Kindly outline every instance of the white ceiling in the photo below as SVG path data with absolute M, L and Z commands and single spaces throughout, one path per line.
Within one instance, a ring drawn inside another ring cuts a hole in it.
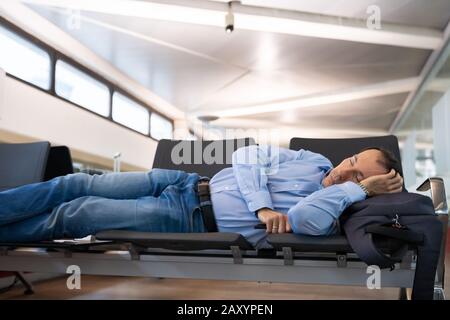
M 419 1 L 403 0 L 314 0 L 310 1 L 300 0 L 241 0 L 242 4 L 263 6 L 273 8 L 292 10 L 335 16 L 364 19 L 367 17 L 367 8 L 372 5 L 378 6 L 381 10 L 382 21 L 406 25 L 443 29 L 447 25 L 449 16 L 449 0 L 423 0 Z M 226 0 L 213 0 L 221 2 L 229 2 Z
M 386 82 L 419 77 L 422 69 L 433 50 L 431 50 L 265 32 L 236 29 L 232 34 L 225 34 L 223 27 L 208 26 L 86 11 L 81 11 L 81 24 L 79 29 L 68 27 L 68 10 L 48 6 L 31 4 L 30 8 L 58 26 L 119 69 L 177 107 L 185 111 L 187 115 L 212 114 L 225 110 L 236 110 L 248 106 L 256 106 L 251 114 L 239 117 L 249 127 L 261 125 L 270 121 L 275 126 L 300 126 L 319 130 L 324 128 L 342 131 L 342 137 L 352 128 L 359 132 L 386 132 L 414 86 L 408 87 L 400 86 L 398 90 L 382 92 Z M 442 33 L 450 18 L 450 0 L 319 0 L 309 1 L 287 0 L 242 0 L 243 5 L 251 5 L 365 20 L 367 7 L 374 4 L 380 6 L 382 22 L 394 24 L 398 27 L 418 27 Z M 329 95 L 337 92 L 353 94 L 355 99 L 350 98 L 344 101 L 333 100 L 297 109 L 296 105 L 303 97 Z M 263 105 L 289 100 L 291 110 L 283 112 L 264 112 Z M 381 92 L 361 98 L 354 94 L 368 86 L 380 87 Z M 219 119 L 217 124 L 223 123 L 223 127 L 232 127 L 234 116 L 230 115 L 230 119 Z M 430 112 L 424 107 L 413 115 L 419 120 L 421 113 Z M 427 121 L 417 120 L 427 127 Z

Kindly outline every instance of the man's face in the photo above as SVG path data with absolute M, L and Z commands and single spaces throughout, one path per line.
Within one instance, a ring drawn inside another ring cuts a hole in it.
M 357 183 L 371 176 L 383 174 L 387 173 L 387 171 L 380 162 L 383 158 L 382 153 L 378 150 L 370 149 L 345 159 L 336 167 L 333 169 L 323 181 L 323 185 L 326 187 L 330 186 L 334 184 L 338 184 L 350 181 Z

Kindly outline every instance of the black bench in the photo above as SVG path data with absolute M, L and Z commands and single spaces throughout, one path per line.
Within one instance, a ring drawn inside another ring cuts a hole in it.
M 72 162 L 69 149 L 64 146 L 51 147 L 47 141 L 27 144 L 0 144 L 0 150 L 4 156 L 0 157 L 1 163 L 0 180 L 8 183 L 7 187 L 13 187 L 23 184 L 47 180 L 56 176 L 73 173 Z M 172 169 L 195 172 L 203 176 L 211 177 L 222 169 L 231 166 L 231 153 L 240 147 L 256 144 L 252 138 L 209 141 L 192 141 L 170 140 L 164 139 L 159 141 L 154 159 L 153 168 Z M 117 243 L 134 243 L 140 248 L 159 248 L 185 251 L 190 250 L 205 250 L 214 249 L 221 250 L 236 246 L 243 250 L 254 249 L 241 234 L 223 233 L 163 233 L 148 233 L 118 230 L 101 231 L 95 235 L 95 239 Z M 315 139 L 293 138 L 290 143 L 290 149 L 297 150 L 304 149 L 323 154 L 335 165 L 339 164 L 344 158 L 357 152 L 365 147 L 374 146 L 383 147 L 392 151 L 400 160 L 400 154 L 397 140 L 395 136 L 385 136 L 381 137 L 348 139 Z M 309 236 L 294 234 L 270 234 L 267 241 L 277 250 L 281 250 L 285 247 L 290 247 L 292 251 L 307 252 L 333 252 L 349 253 L 353 252 L 345 236 L 337 235 L 322 237 Z M 184 159 L 187 163 L 173 163 L 172 151 L 176 151 L 178 156 Z M 217 162 L 206 164 L 203 155 L 204 151 Z M 9 167 L 19 164 L 21 175 L 16 175 Z M 39 246 L 52 247 L 51 242 L 33 244 L 34 248 Z M 70 242 L 70 247 L 76 247 L 77 242 Z M 62 243 L 57 242 L 54 247 L 61 247 Z M 88 247 L 85 242 L 79 247 Z
M 272 234 L 267 237 L 274 250 L 255 250 L 242 235 L 234 233 L 150 233 L 119 230 L 105 230 L 94 235 L 90 241 L 71 239 L 64 241 L 47 241 L 36 243 L 0 243 L 0 265 L 5 270 L 13 270 L 42 272 L 49 270 L 63 274 L 66 266 L 74 263 L 81 264 L 86 274 L 136 275 L 144 276 L 190 277 L 206 279 L 225 279 L 306 283 L 365 285 L 365 264 L 358 260 L 344 235 L 318 237 L 293 234 Z M 30 183 L 42 181 L 73 172 L 69 149 L 65 147 L 51 147 L 47 141 L 30 144 L 0 144 L 0 180 L 4 189 Z M 252 139 L 222 141 L 185 141 L 161 140 L 157 146 L 153 168 L 176 169 L 211 177 L 224 168 L 231 166 L 231 152 L 242 146 L 254 144 Z M 297 150 L 301 148 L 320 153 L 328 157 L 335 166 L 344 158 L 368 146 L 380 146 L 390 150 L 400 158 L 397 139 L 393 136 L 371 138 L 347 139 L 307 139 L 295 138 L 291 140 L 290 148 Z M 387 286 L 406 287 L 411 285 L 411 274 L 414 270 L 410 260 L 398 270 L 383 274 L 383 281 Z M 425 191 L 431 188 L 433 201 L 437 203 L 436 210 L 440 210 L 444 225 L 447 226 L 447 210 L 444 192 L 439 195 L 434 186 L 442 182 L 433 177 L 419 189 Z M 437 298 L 442 298 L 445 250 L 442 250 L 436 280 Z M 190 163 L 173 163 L 171 155 L 174 147 L 181 147 L 190 153 L 186 157 Z M 19 251 L 23 247 L 43 248 L 47 253 L 23 254 Z M 198 157 L 198 153 L 208 152 L 218 163 L 204 163 L 202 156 Z M 379 244 L 383 250 L 389 251 L 397 247 L 395 241 Z M 129 257 L 123 255 L 123 250 L 128 251 L 133 263 L 129 263 Z M 347 255 L 353 266 L 347 269 Z M 222 154 L 216 150 L 228 150 Z M 401 289 L 402 298 L 405 291 Z M 445 203 L 443 208 L 439 202 Z
M 332 162 L 333 166 L 337 166 L 341 161 L 350 156 L 357 153 L 362 149 L 368 147 L 381 147 L 390 151 L 400 160 L 400 153 L 397 138 L 391 134 L 390 136 L 372 137 L 341 139 L 324 139 L 302 138 L 291 138 L 289 149 L 298 150 L 303 149 L 322 154 Z M 292 234 L 272 234 L 268 236 L 268 242 L 275 248 L 280 250 L 284 247 L 289 247 L 296 251 L 337 252 L 341 252 L 348 253 L 353 251 L 344 235 L 336 235 L 324 237 L 317 237 Z M 397 243 L 393 241 L 382 243 L 382 245 L 386 251 L 397 249 Z

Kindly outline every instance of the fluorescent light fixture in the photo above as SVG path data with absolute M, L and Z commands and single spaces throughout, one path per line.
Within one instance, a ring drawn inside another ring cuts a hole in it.
M 325 93 L 307 95 L 302 97 L 279 100 L 267 103 L 240 107 L 236 108 L 221 108 L 221 110 L 214 110 L 210 109 L 203 111 L 206 114 L 221 117 L 235 117 L 272 112 L 286 112 L 290 110 L 344 102 L 375 97 L 407 92 L 412 90 L 419 82 L 419 77 L 408 78 L 361 86 Z M 198 116 L 203 114 L 201 110 L 195 113 Z
M 127 0 L 21 0 L 21 2 L 78 10 L 95 12 L 107 14 L 146 18 L 151 19 L 205 25 L 218 26 L 223 27 L 226 10 L 220 11 L 184 6 L 145 1 Z
M 317 14 L 257 7 L 253 6 L 247 6 L 237 3 L 233 4 L 234 26 L 235 30 L 247 30 L 287 34 L 293 35 L 360 42 L 377 44 L 426 49 L 436 49 L 442 44 L 443 38 L 442 32 L 434 29 L 413 27 L 386 23 L 382 23 L 382 29 L 378 30 L 367 28 L 365 21 L 339 17 L 319 15 Z M 223 28 L 224 20 L 229 7 L 227 3 L 197 0 L 161 0 L 147 1 L 125 0 L 21 0 L 23 2 L 110 14 L 195 24 L 219 27 Z

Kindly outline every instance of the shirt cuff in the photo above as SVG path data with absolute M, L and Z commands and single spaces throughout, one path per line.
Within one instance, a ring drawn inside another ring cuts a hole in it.
M 247 203 L 248 208 L 251 212 L 255 212 L 260 209 L 265 207 L 269 208 L 273 210 L 273 206 L 270 194 L 268 191 L 258 191 L 256 192 L 252 192 L 252 193 L 245 196 Z
M 341 184 L 337 184 L 336 186 L 338 187 L 346 193 L 352 203 L 360 201 L 366 199 L 366 194 L 359 185 L 353 182 L 349 181 L 346 182 Z

